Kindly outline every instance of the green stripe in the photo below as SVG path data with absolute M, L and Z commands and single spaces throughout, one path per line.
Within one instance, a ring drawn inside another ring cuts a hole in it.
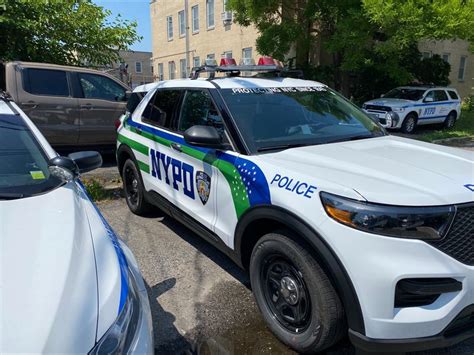
M 137 160 L 138 165 L 140 169 L 141 170 L 149 174 L 150 172 L 150 170 L 149 165 L 141 161 Z
M 118 137 L 118 141 L 122 143 L 126 144 L 131 148 L 143 154 L 148 156 L 149 154 L 149 148 L 146 146 L 129 138 L 119 134 Z

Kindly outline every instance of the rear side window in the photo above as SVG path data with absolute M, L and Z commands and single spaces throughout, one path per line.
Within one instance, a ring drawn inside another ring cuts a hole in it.
M 181 90 L 158 90 L 155 94 L 150 100 L 148 104 L 144 110 L 142 116 L 142 120 L 149 123 L 163 127 L 169 127 L 173 114 L 179 102 L 179 99 L 181 94 Z
M 23 70 L 23 85 L 26 92 L 36 95 L 59 96 L 65 97 L 69 96 L 69 89 L 66 71 L 45 69 L 27 68 Z
M 459 100 L 459 97 L 455 91 L 449 90 L 447 91 L 449 95 L 452 100 Z
M 104 76 L 94 74 L 84 73 L 78 73 L 79 80 L 83 91 L 84 97 L 90 99 L 100 99 L 110 101 L 124 101 L 126 96 L 126 90 L 120 85 L 111 79 Z
M 132 93 L 127 103 L 126 110 L 126 111 L 130 113 L 130 114 L 134 112 L 136 108 L 146 94 L 146 92 L 135 92 L 137 93 Z
M 436 90 L 434 95 L 435 99 L 435 101 L 447 101 L 448 99 L 448 97 L 445 91 L 443 90 Z

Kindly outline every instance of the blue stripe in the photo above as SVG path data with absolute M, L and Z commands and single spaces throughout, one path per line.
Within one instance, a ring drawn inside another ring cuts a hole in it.
M 440 116 L 429 116 L 419 117 L 419 119 L 432 119 L 441 118 L 445 118 L 448 116 L 446 115 L 442 115 Z
M 119 241 L 117 236 L 107 221 L 103 216 L 100 211 L 94 203 L 91 198 L 82 182 L 79 180 L 77 180 L 77 184 L 81 189 L 85 195 L 90 201 L 94 207 L 104 226 L 107 232 L 107 234 L 114 247 L 118 260 L 120 268 L 121 278 L 121 286 L 119 306 L 118 313 L 120 313 L 123 308 L 127 298 L 128 292 L 128 264 L 125 256 L 120 246 Z
M 144 131 L 182 145 L 202 152 L 206 154 L 216 154 L 217 158 L 225 161 L 233 165 L 239 173 L 246 188 L 249 201 L 251 206 L 262 204 L 271 204 L 270 192 L 267 180 L 263 172 L 255 163 L 240 156 L 237 156 L 220 151 L 216 151 L 211 149 L 193 146 L 188 144 L 182 137 L 176 136 L 165 131 L 141 124 L 135 122 L 129 117 L 126 122 L 132 127 L 138 128 Z
M 446 105 L 452 104 L 456 104 L 459 102 L 454 101 L 451 101 L 447 102 L 437 102 L 427 103 L 417 104 L 405 106 L 401 107 L 403 108 L 418 107 L 429 106 Z

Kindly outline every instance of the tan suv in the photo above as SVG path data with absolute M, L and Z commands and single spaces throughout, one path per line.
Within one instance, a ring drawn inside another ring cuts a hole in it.
M 56 147 L 93 145 L 98 146 L 115 145 L 116 138 L 115 122 L 125 110 L 128 87 L 113 77 L 102 72 L 83 68 L 40 63 L 20 62 L 9 62 L 4 65 L 0 64 L 0 89 L 4 89 L 33 121 L 48 140 L 50 144 Z

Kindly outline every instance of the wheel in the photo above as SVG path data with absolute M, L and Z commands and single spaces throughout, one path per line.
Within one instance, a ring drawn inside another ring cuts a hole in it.
M 448 116 L 446 118 L 443 124 L 444 128 L 451 129 L 449 128 L 453 128 L 456 122 L 456 113 L 454 112 L 450 112 Z
M 415 114 L 411 113 L 409 113 L 405 118 L 403 122 L 401 127 L 401 131 L 404 133 L 410 134 L 414 132 L 417 125 L 417 118 Z
M 133 160 L 127 159 L 123 167 L 122 173 L 123 187 L 127 204 L 130 210 L 135 214 L 139 215 L 143 215 L 147 213 L 150 209 L 151 205 L 146 202 L 144 198 L 144 189 L 142 181 L 136 165 Z
M 250 263 L 250 279 L 252 288 L 256 301 L 265 321 L 278 339 L 300 353 L 311 353 L 321 351 L 336 343 L 343 336 L 346 329 L 342 304 L 329 279 L 309 250 L 289 237 L 289 232 L 267 234 L 258 241 L 252 252 Z

